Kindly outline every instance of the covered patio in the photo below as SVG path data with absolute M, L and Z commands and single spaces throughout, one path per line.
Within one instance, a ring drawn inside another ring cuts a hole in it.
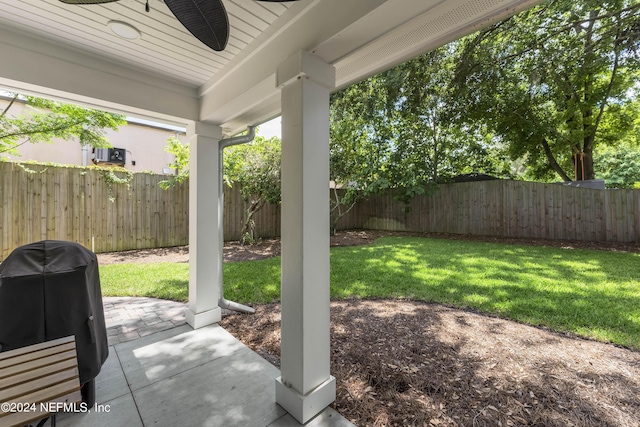
M 105 392 L 112 387 L 121 391 L 122 374 L 128 379 L 132 392 L 117 396 L 132 412 L 122 410 L 144 425 L 177 425 L 180 414 L 200 414 L 189 424 L 220 425 L 270 425 L 274 422 L 324 422 L 332 412 L 322 412 L 335 399 L 335 379 L 331 376 L 329 362 L 329 209 L 327 201 L 329 182 L 329 94 L 535 4 L 540 0 L 306 0 L 286 3 L 256 2 L 252 0 L 224 0 L 231 26 L 229 44 L 223 52 L 213 52 L 184 29 L 161 0 L 150 1 L 150 12 L 145 12 L 145 0 L 123 0 L 104 5 L 70 6 L 55 0 L 0 0 L 0 88 L 67 101 L 148 119 L 186 126 L 190 141 L 190 266 L 189 301 L 186 318 L 189 325 L 117 345 L 104 370 L 114 372 L 97 383 Z M 267 366 L 215 325 L 221 317 L 219 228 L 221 217 L 215 191 L 219 185 L 218 149 L 227 138 L 282 114 L 282 325 L 281 372 Z M 136 29 L 131 38 L 121 38 L 109 30 L 115 20 Z M 253 413 L 249 424 L 242 418 Z M 224 384 L 238 388 L 224 391 Z
M 154 425 L 177 426 L 183 425 L 222 426 L 295 426 L 300 424 L 275 402 L 274 380 L 280 375 L 279 370 L 241 343 L 217 324 L 194 330 L 188 325 L 182 325 L 125 342 L 110 347 L 110 355 L 96 380 L 97 406 L 88 413 L 65 414 L 58 417 L 57 426 L 145 426 Z M 344 427 L 353 425 L 329 407 L 306 425 Z

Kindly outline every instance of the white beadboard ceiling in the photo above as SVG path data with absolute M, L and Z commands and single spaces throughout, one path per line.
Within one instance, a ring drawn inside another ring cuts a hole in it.
M 277 66 L 299 50 L 311 52 L 336 68 L 337 88 L 342 87 L 384 70 L 488 24 L 531 6 L 541 0 L 304 0 L 283 3 L 248 0 L 223 0 L 231 26 L 228 47 L 222 52 L 214 52 L 191 35 L 170 12 L 163 0 L 149 0 L 150 12 L 145 12 L 145 0 L 122 0 L 107 4 L 80 6 L 64 4 L 57 0 L 0 0 L 0 85 L 11 89 L 78 102 L 131 115 L 182 124 L 192 121 L 203 121 L 222 126 L 225 134 L 234 134 L 248 125 L 258 124 L 280 113 L 279 91 L 274 82 Z M 123 21 L 136 27 L 142 35 L 138 40 L 127 40 L 114 35 L 106 25 L 111 20 Z
M 197 87 L 202 85 L 231 59 L 241 51 L 276 20 L 293 3 L 255 2 L 251 0 L 225 0 L 224 4 L 228 14 L 231 30 L 227 48 L 222 52 L 214 52 L 189 33 L 173 15 L 162 0 L 149 0 L 150 12 L 145 12 L 145 0 L 124 0 L 103 4 L 81 6 L 65 4 L 57 0 L 0 0 L 0 25 L 41 36 L 53 41 L 93 53 L 140 69 L 158 73 L 172 79 Z M 142 36 L 136 40 L 127 40 L 114 35 L 106 25 L 111 20 L 123 21 L 136 27 Z

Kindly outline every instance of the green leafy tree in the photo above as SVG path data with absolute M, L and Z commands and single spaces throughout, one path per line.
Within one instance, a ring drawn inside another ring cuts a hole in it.
M 619 145 L 630 147 L 640 147 L 640 87 L 635 87 L 629 91 L 630 95 L 628 99 L 613 104 L 608 107 L 610 114 L 604 115 L 599 130 L 600 145 L 604 148 L 610 147 L 614 148 Z M 636 74 L 636 81 L 640 83 L 640 72 Z
M 241 236 L 241 243 L 252 243 L 256 241 L 254 216 L 267 202 L 274 203 L 280 203 L 281 161 L 281 141 L 275 137 L 267 139 L 257 135 L 252 142 L 226 148 L 224 154 L 224 181 L 228 186 L 238 185 L 242 196 L 247 204 Z M 176 175 L 160 183 L 161 188 L 167 189 L 183 182 L 189 177 L 189 144 L 184 144 L 178 139 L 173 137 L 168 139 L 165 151 L 174 155 L 175 159 L 169 166 L 176 170 Z
M 358 199 L 385 189 L 393 188 L 398 199 L 407 203 L 414 196 L 432 190 L 435 183 L 445 181 L 460 173 L 481 172 L 503 176 L 510 173 L 509 164 L 483 132 L 484 127 L 460 119 L 459 113 L 454 109 L 455 43 L 433 51 L 386 72 L 349 87 L 333 95 L 331 102 L 331 178 L 342 191 L 332 191 L 332 227 L 334 231 L 339 218 L 350 210 Z
M 256 241 L 254 216 L 267 202 L 279 204 L 281 196 L 280 188 L 281 180 L 281 141 L 275 137 L 266 139 L 258 135 L 252 142 L 226 148 L 224 156 L 224 164 L 225 180 L 228 185 L 239 185 L 241 194 L 247 204 L 243 227 L 241 231 L 241 243 L 250 244 Z
M 433 183 L 443 182 L 457 175 L 474 172 L 503 175 L 508 169 L 495 154 L 490 139 L 485 137 L 487 130 L 481 124 L 464 120 L 456 109 L 456 97 L 454 81 L 457 43 L 454 42 L 400 65 L 389 72 L 388 84 L 397 86 L 394 90 L 397 122 L 398 136 L 394 146 L 392 161 L 395 173 L 394 182 L 403 182 L 410 194 L 418 193 Z
M 167 144 L 164 149 L 167 153 L 174 155 L 174 160 L 168 166 L 175 170 L 175 175 L 170 178 L 171 179 L 161 181 L 159 184 L 162 189 L 167 189 L 183 182 L 189 177 L 189 157 L 190 153 L 188 144 L 183 144 L 177 137 L 173 136 L 167 139 Z
M 26 103 L 26 108 L 21 115 L 13 116 L 9 114 L 10 110 L 20 98 L 20 94 L 13 94 L 11 101 L 0 114 L 0 154 L 5 153 L 16 154 L 16 148 L 27 143 L 50 142 L 55 138 L 66 140 L 78 139 L 81 144 L 99 148 L 104 148 L 112 146 L 105 136 L 105 129 L 117 130 L 119 126 L 126 125 L 126 116 L 81 107 L 76 105 L 57 102 L 29 96 L 23 97 Z
M 331 233 L 335 234 L 338 221 L 355 206 L 358 201 L 370 194 L 387 188 L 391 185 L 387 175 L 389 157 L 391 152 L 388 142 L 391 134 L 390 123 L 386 116 L 386 102 L 385 93 L 380 93 L 381 85 L 378 77 L 373 77 L 332 95 L 330 114 L 330 178 L 332 182 L 330 197 Z
M 533 178 L 547 180 L 555 175 L 566 181 L 595 178 L 594 151 L 599 141 L 604 142 L 613 135 L 605 135 L 602 124 L 607 120 L 626 126 L 622 106 L 633 88 L 640 64 L 640 4 L 635 0 L 612 0 L 603 2 L 594 0 L 552 0 L 492 26 L 463 40 L 457 65 L 458 109 L 464 117 L 485 123 L 499 142 L 505 146 L 513 159 L 524 159 Z M 617 132 L 627 131 L 618 127 Z
M 607 188 L 637 188 L 640 184 L 640 150 L 638 146 L 631 146 L 627 144 L 623 144 L 615 147 L 607 147 L 596 152 L 595 157 L 600 165 L 601 172 L 596 176 L 605 180 Z
M 604 117 L 600 128 L 601 143 L 594 151 L 594 161 L 597 166 L 596 177 L 605 180 L 607 188 L 640 188 L 640 99 L 632 98 L 623 103 L 612 104 L 609 108 L 617 110 L 615 114 L 611 114 Z

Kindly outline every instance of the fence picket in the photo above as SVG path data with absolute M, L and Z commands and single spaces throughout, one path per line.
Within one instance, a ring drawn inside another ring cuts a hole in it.
M 355 228 L 381 229 L 391 227 L 398 229 L 405 227 L 416 231 L 442 233 L 469 234 L 505 237 L 544 238 L 562 240 L 591 240 L 629 242 L 640 242 L 640 190 L 600 190 L 559 185 L 507 180 L 466 183 L 442 184 L 433 194 L 419 196 L 411 202 L 412 209 L 405 212 L 401 203 L 393 200 L 391 193 L 371 195 L 338 222 L 338 229 Z
M 109 202 L 109 189 L 104 180 L 101 171 L 93 169 L 36 165 L 26 165 L 33 173 L 29 173 L 14 162 L 0 162 L 0 260 L 4 259 L 14 248 L 35 241 L 46 239 L 72 240 L 79 243 L 97 252 L 188 245 L 189 191 L 188 181 L 167 190 L 160 189 L 159 182 L 165 180 L 165 176 L 142 173 L 134 175 L 129 190 L 125 185 L 113 184 L 111 188 L 116 201 Z M 233 188 L 225 187 L 225 240 L 239 240 L 245 206 L 237 187 Z M 280 234 L 280 205 L 267 204 L 256 218 L 257 237 L 274 237 Z
M 394 199 L 392 192 L 372 195 L 361 201 L 338 222 L 338 229 L 357 228 L 400 230 L 530 238 L 545 238 L 565 240 L 602 240 L 626 242 L 640 242 L 640 190 L 599 190 L 517 181 L 486 181 L 478 182 L 440 185 L 435 192 L 414 198 L 408 206 Z M 123 185 L 113 184 L 114 203 L 108 200 L 109 190 L 99 170 L 35 165 L 27 165 L 34 173 L 29 173 L 15 163 L 0 161 L 0 259 L 4 259 L 16 246 L 43 239 L 62 239 L 75 241 L 91 249 L 94 236 L 96 252 L 184 245 L 188 244 L 189 192 L 188 182 L 163 191 L 158 184 L 165 176 L 135 173 L 129 190 Z M 225 240 L 239 240 L 246 207 L 238 188 L 225 186 Z M 280 234 L 280 205 L 266 204 L 255 218 L 257 237 L 274 237 Z

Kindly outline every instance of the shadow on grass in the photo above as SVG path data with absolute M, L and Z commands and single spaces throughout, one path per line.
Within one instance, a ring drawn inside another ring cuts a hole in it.
M 154 281 L 152 286 L 145 291 L 145 295 L 140 295 L 147 297 L 154 297 L 157 295 L 164 295 L 164 299 L 182 302 L 188 302 L 188 280 L 174 279 L 162 279 L 164 280 Z
M 248 263 L 232 263 L 224 265 L 225 298 L 245 304 L 258 303 L 266 303 L 278 301 L 280 297 L 280 258 L 260 261 L 252 261 Z M 161 298 L 184 302 L 188 302 L 188 293 L 189 279 L 162 279 L 150 281 L 144 290 L 137 296 L 152 297 L 163 296 Z
M 511 245 L 421 238 L 382 238 L 370 246 L 332 248 L 331 254 L 331 298 L 409 298 L 471 308 L 534 325 L 544 325 L 559 331 L 569 331 L 580 335 L 640 349 L 640 255 L 636 254 L 538 247 L 520 247 Z M 182 264 L 178 265 L 108 266 L 103 270 L 112 287 L 111 295 L 128 296 L 146 296 L 185 301 L 188 297 L 188 268 Z M 257 261 L 224 264 L 225 298 L 244 304 L 268 303 L 280 300 L 280 257 Z
M 280 283 L 281 277 L 280 258 L 276 257 L 268 259 L 255 261 L 228 263 L 224 264 L 224 272 L 225 298 L 244 304 L 267 303 L 278 301 L 280 300 Z
M 534 247 L 523 248 L 482 242 L 434 241 L 429 239 L 383 238 L 371 247 L 335 248 L 332 252 L 332 298 L 362 297 L 369 298 L 397 297 L 437 302 L 476 309 L 535 325 L 545 325 L 557 330 L 565 331 L 640 349 L 640 256 L 633 254 Z

